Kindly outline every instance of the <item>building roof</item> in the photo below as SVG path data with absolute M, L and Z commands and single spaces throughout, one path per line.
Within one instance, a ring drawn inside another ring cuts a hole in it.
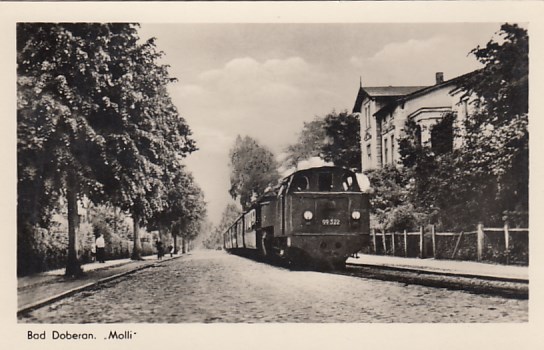
M 454 86 L 450 92 L 451 94 L 456 88 L 458 83 L 469 76 L 475 73 L 477 71 L 473 71 L 457 77 L 451 79 L 438 84 L 420 88 L 402 96 L 398 96 L 392 101 L 379 110 L 373 114 L 377 116 L 393 111 L 395 107 L 404 102 L 413 99 L 431 92 L 444 87 L 454 85 Z
M 371 98 L 398 98 L 422 89 L 426 88 L 426 86 L 392 86 L 370 87 L 363 87 L 361 86 L 359 90 L 353 110 L 353 113 L 360 113 L 361 111 L 362 103 L 365 97 L 367 96 Z
M 427 86 L 388 86 L 386 87 L 366 87 L 362 88 L 367 92 L 367 94 L 372 97 L 387 96 L 402 96 L 424 88 Z

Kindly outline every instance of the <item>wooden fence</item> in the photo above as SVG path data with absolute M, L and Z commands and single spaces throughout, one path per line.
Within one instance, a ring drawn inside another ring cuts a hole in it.
M 368 253 L 409 257 L 487 261 L 528 265 L 528 228 L 510 228 L 507 223 L 501 228 L 486 228 L 480 223 L 473 232 L 436 232 L 435 227 L 431 226 L 426 230 L 422 227 L 416 232 L 385 232 L 372 229 L 371 234 L 372 243 Z

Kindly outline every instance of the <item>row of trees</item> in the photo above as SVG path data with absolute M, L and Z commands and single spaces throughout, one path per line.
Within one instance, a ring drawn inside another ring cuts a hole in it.
M 133 221 L 133 259 L 141 259 L 139 229 L 141 225 L 172 229 L 174 233 L 195 232 L 195 226 L 206 213 L 202 193 L 182 163 L 182 159 L 196 150 L 189 126 L 179 114 L 167 91 L 168 84 L 176 80 L 169 76 L 168 67 L 158 63 L 163 53 L 157 50 L 154 40 L 140 41 L 137 24 L 76 24 L 22 23 L 17 25 L 17 112 L 18 228 L 19 242 L 36 227 L 47 228 L 51 221 L 51 214 L 61 198 L 66 198 L 69 242 L 66 275 L 77 275 L 82 273 L 75 246 L 78 215 L 78 200 L 86 198 L 97 204 L 107 203 L 131 214 Z

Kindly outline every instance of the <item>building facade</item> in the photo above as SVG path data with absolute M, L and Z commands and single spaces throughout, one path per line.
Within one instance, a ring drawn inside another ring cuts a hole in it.
M 398 141 L 403 135 L 403 130 L 407 120 L 413 120 L 419 128 L 421 145 L 432 146 L 432 127 L 447 115 L 456 114 L 455 124 L 458 128 L 468 113 L 468 105 L 466 100 L 461 101 L 462 94 L 456 87 L 461 76 L 444 82 L 442 73 L 436 73 L 436 84 L 431 86 L 383 87 L 366 87 L 360 86 L 353 112 L 359 115 L 360 122 L 362 167 L 363 171 L 382 168 L 388 165 L 399 166 L 400 156 L 399 152 Z M 454 143 L 458 145 L 461 141 L 455 138 Z

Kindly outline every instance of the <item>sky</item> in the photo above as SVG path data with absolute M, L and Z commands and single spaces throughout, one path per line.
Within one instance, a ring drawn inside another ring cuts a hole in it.
M 218 24 L 162 24 L 142 23 L 139 33 L 142 40 L 155 36 L 157 47 L 165 53 L 163 62 L 170 65 L 170 75 L 179 79 L 170 88 L 170 94 L 179 111 L 191 128 L 199 150 L 188 157 L 185 162 L 205 194 L 209 219 L 217 224 L 226 205 L 232 201 L 228 193 L 230 172 L 228 155 L 237 135 L 250 136 L 269 149 L 280 159 L 287 146 L 295 142 L 305 122 L 333 111 L 352 110 L 360 82 L 365 86 L 434 85 L 436 72 L 443 72 L 446 80 L 479 68 L 479 64 L 469 52 L 478 45 L 484 46 L 500 28 L 500 23 L 414 24 Z

